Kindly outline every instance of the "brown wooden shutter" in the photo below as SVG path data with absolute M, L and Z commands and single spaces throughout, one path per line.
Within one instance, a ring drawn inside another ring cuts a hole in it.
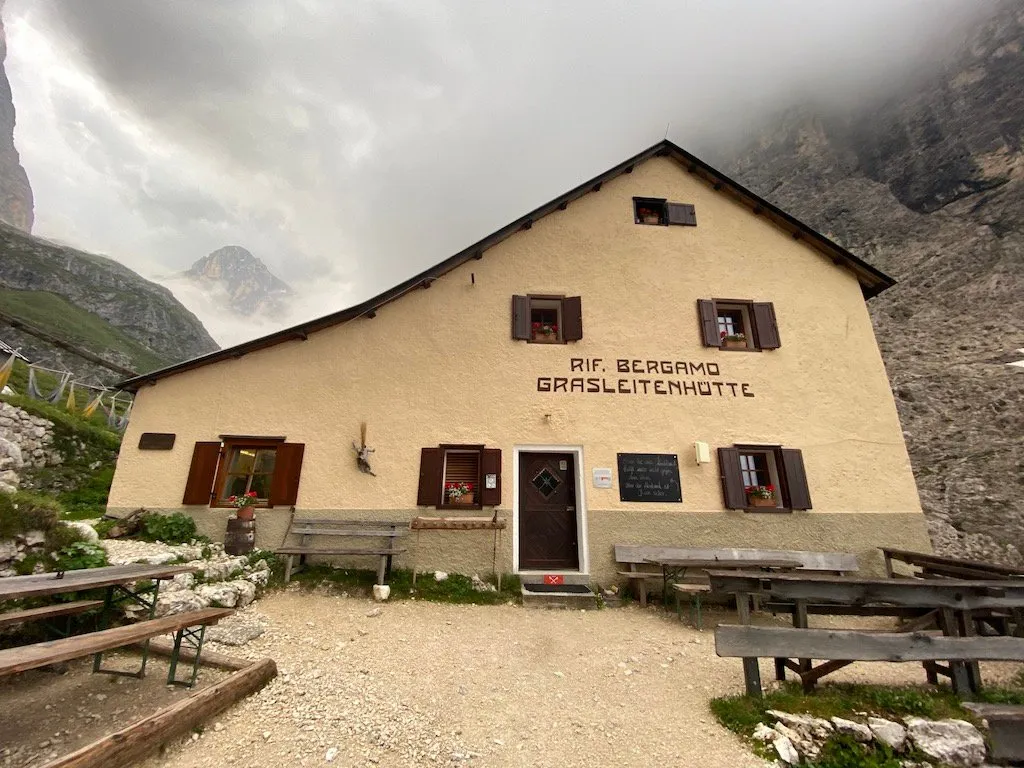
M 577 341 L 583 339 L 583 327 L 582 318 L 581 297 L 567 297 L 562 300 L 562 338 L 566 341 Z
M 769 302 L 753 302 L 752 307 L 757 342 L 759 349 L 775 349 L 780 347 L 781 343 L 773 304 Z
M 528 296 L 522 296 L 514 295 L 512 298 L 512 338 L 516 340 L 529 340 L 531 337 L 531 321 L 530 302 Z
M 719 464 L 725 507 L 731 509 L 743 509 L 747 507 L 747 498 L 740 468 L 739 450 L 735 448 L 718 448 Z
M 802 510 L 811 509 L 812 505 L 801 451 L 794 449 L 780 449 L 779 454 L 781 458 L 788 499 L 785 499 L 789 508 Z
M 292 506 L 296 504 L 304 452 L 304 444 L 298 443 L 282 443 L 277 446 L 274 470 L 271 480 L 268 502 L 268 506 Z
M 440 448 L 422 448 L 417 502 L 417 506 L 438 506 L 441 502 L 441 495 L 443 454 Z
M 717 313 L 715 307 L 715 302 L 710 300 L 698 300 L 697 302 L 702 334 L 702 338 L 704 346 L 717 347 L 721 345 L 718 327 Z
M 494 507 L 501 505 L 501 449 L 485 449 L 482 453 L 482 466 L 481 479 L 482 485 L 479 497 L 481 505 Z M 489 473 L 496 475 L 497 480 L 496 487 L 492 489 L 486 487 L 486 477 Z
M 693 204 L 667 203 L 667 216 L 668 224 L 673 225 L 696 226 L 695 208 Z
M 210 505 L 213 493 L 213 485 L 219 461 L 221 446 L 220 442 L 196 442 L 195 444 L 182 504 L 187 505 Z

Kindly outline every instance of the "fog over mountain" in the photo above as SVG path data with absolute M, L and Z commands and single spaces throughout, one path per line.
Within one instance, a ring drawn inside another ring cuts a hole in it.
M 7 0 L 8 73 L 18 113 L 15 140 L 35 194 L 35 233 L 109 255 L 148 277 L 180 274 L 200 255 L 235 242 L 258 256 L 303 298 L 297 311 L 238 325 L 228 318 L 202 316 L 218 341 L 234 341 L 351 304 L 409 276 L 666 135 L 699 154 L 739 144 L 771 113 L 809 98 L 848 105 L 914 78 L 962 38 L 962 29 L 994 5 L 947 0 L 835 2 L 726 0 L 702 4 L 665 1 L 625 4 L 609 0 L 551 3 L 379 1 L 267 3 L 253 0 L 88 0 Z

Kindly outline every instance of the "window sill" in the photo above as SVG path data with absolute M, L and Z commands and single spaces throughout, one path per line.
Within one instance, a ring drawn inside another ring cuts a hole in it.
M 739 348 L 735 347 L 726 347 L 718 346 L 719 350 L 723 352 L 761 352 L 762 350 L 758 348 L 748 347 Z
M 567 342 L 562 339 L 551 339 L 551 340 L 540 338 L 538 339 L 526 339 L 527 343 L 536 344 L 553 345 L 566 344 Z
M 441 504 L 436 507 L 437 510 L 455 510 L 478 511 L 484 509 L 482 504 L 475 503 L 473 504 Z
M 777 514 L 787 514 L 792 513 L 792 509 L 784 507 L 750 507 L 741 508 L 743 512 L 748 513 Z
M 232 505 L 221 503 L 209 504 L 209 508 L 214 509 L 238 509 Z M 254 509 L 270 509 L 274 508 L 267 504 L 255 504 L 257 505 L 252 505 Z

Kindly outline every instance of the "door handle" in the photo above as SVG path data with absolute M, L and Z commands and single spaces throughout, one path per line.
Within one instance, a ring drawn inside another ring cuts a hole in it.
M 574 505 L 570 505 L 566 507 L 567 512 L 568 511 L 575 511 L 575 507 Z

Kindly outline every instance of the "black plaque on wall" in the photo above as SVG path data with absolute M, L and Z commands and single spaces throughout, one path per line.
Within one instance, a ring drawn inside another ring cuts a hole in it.
M 140 450 L 171 450 L 175 442 L 176 435 L 173 433 L 142 433 L 138 446 Z
M 636 502 L 681 502 L 682 498 L 677 454 L 638 454 L 618 453 L 617 457 L 619 482 L 620 500 Z

